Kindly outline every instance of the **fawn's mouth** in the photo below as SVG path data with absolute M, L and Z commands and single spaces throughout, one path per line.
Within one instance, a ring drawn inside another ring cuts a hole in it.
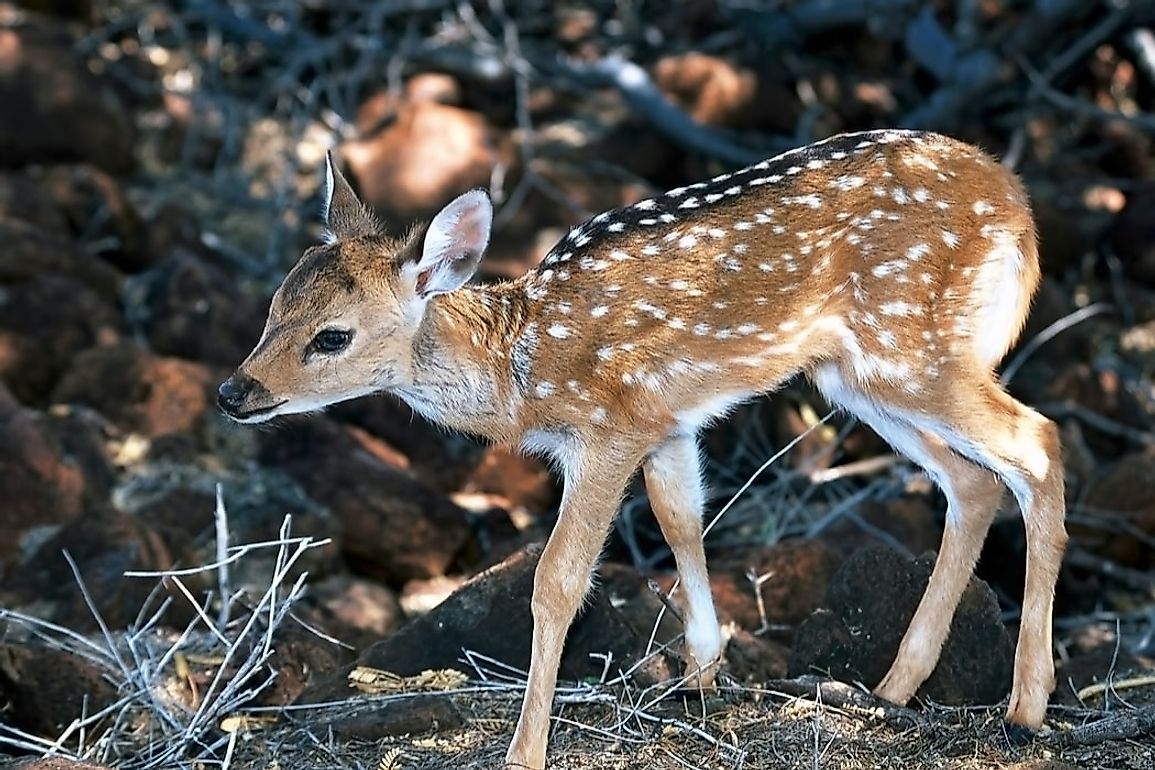
M 241 412 L 235 411 L 221 410 L 231 419 L 240 423 L 248 423 L 261 422 L 269 419 L 273 417 L 278 409 L 288 403 L 288 399 L 284 399 L 280 401 L 265 407 L 256 408 Z

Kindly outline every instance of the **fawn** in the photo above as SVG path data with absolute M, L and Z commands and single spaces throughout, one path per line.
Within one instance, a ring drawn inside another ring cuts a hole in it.
M 933 478 L 949 501 L 945 532 L 933 575 L 888 673 L 874 692 L 890 702 L 906 703 L 932 671 L 1006 485 L 1017 500 L 1026 525 L 1028 570 L 1007 720 L 1029 728 L 1040 727 L 1055 678 L 1050 643 L 1053 592 L 1066 540 L 1063 471 L 1056 426 L 1005 393 L 992 371 L 1020 333 L 1041 273 L 1027 194 L 1015 176 L 975 147 L 932 133 L 890 130 L 839 135 L 739 170 L 598 215 L 570 231 L 536 268 L 516 281 L 466 287 L 488 245 L 493 209 L 485 191 L 469 190 L 402 238 L 388 238 L 329 159 L 325 243 L 307 250 L 273 297 L 264 333 L 252 353 L 219 389 L 219 406 L 236 421 L 257 422 L 380 391 L 394 393 L 433 422 L 550 456 L 565 480 L 560 514 L 537 567 L 531 603 L 534 625 L 527 691 L 505 765 L 539 769 L 545 767 L 548 725 L 562 646 L 630 477 L 641 466 L 654 514 L 673 553 L 683 589 L 686 665 L 701 687 L 711 686 L 723 646 L 708 583 L 702 536 L 703 495 L 696 432 L 738 403 L 773 390 L 795 374 L 806 374 L 829 400 L 860 419 Z

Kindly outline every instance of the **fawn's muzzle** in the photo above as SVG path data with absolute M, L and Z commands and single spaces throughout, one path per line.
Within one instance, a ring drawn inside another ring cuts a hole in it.
M 241 410 L 254 382 L 251 378 L 235 375 L 220 384 L 218 391 L 218 404 L 221 409 L 228 414 L 236 414 Z

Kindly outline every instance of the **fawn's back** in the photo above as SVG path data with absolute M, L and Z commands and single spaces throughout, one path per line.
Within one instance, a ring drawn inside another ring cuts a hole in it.
M 815 375 L 825 362 L 867 387 L 873 382 L 898 384 L 913 395 L 930 390 L 952 362 L 990 370 L 1018 335 L 1039 275 L 1033 229 L 1025 193 L 1014 176 L 975 148 L 937 134 L 907 131 L 880 131 L 838 136 L 741 170 L 599 215 L 571 231 L 519 285 L 529 300 L 512 368 L 528 401 L 539 400 L 540 422 L 571 419 L 617 425 L 621 419 L 676 420 L 690 428 L 753 393 L 767 391 L 801 369 Z

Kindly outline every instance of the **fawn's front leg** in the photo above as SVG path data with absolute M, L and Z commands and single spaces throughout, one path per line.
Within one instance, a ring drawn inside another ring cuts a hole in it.
M 565 456 L 564 478 L 565 485 L 559 518 L 541 556 L 536 572 L 531 606 L 534 620 L 531 661 L 526 691 L 518 724 L 506 758 L 506 767 L 543 770 L 545 766 L 549 721 L 560 659 L 566 634 L 589 586 L 591 575 L 627 483 L 644 455 L 645 447 L 616 446 L 581 446 Z
M 698 449 L 694 435 L 672 435 L 651 453 L 643 465 L 646 486 L 652 508 L 665 539 L 675 558 L 684 598 L 682 602 L 685 616 L 686 684 L 704 689 L 712 687 L 717 672 L 722 646 L 722 638 L 711 594 L 703 541 L 702 513 L 704 505 Z

